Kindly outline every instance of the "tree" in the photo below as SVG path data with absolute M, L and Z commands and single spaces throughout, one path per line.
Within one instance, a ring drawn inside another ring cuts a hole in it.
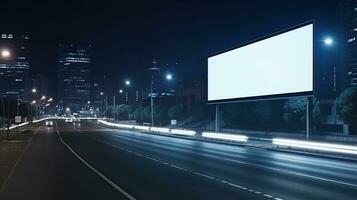
M 305 97 L 293 97 L 295 98 L 291 98 L 285 103 L 284 108 L 285 112 L 284 113 L 284 120 L 293 124 L 294 125 L 299 125 L 299 126 L 303 125 L 306 119 L 306 110 L 307 98 Z M 316 123 L 319 121 L 320 113 L 319 103 L 314 97 L 313 102 L 313 112 L 312 110 L 313 116 L 313 122 Z
M 110 118 L 113 117 L 113 106 L 108 106 L 105 111 L 105 116 Z
M 140 120 L 144 122 L 148 122 L 150 121 L 151 113 L 150 107 L 146 106 L 148 107 L 145 107 L 141 110 L 140 115 Z
M 133 113 L 132 112 L 132 106 L 124 104 L 122 104 L 116 107 L 116 116 L 121 120 L 125 120 L 129 119 L 129 114 Z
M 337 111 L 338 114 L 343 121 L 351 126 L 351 127 L 353 131 L 356 127 L 357 121 L 357 88 L 355 85 L 354 87 L 350 87 L 344 90 L 338 98 L 336 99 Z
M 137 121 L 142 121 L 140 115 L 143 109 L 142 107 L 137 107 L 133 113 L 133 118 Z
M 184 117 L 184 109 L 182 105 L 175 105 L 171 106 L 168 110 L 168 115 L 169 119 L 180 119 Z

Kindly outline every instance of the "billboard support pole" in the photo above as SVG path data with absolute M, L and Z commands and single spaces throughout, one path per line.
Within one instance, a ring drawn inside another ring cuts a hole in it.
M 307 98 L 306 109 L 306 139 L 309 139 L 310 133 L 310 120 L 311 106 L 311 102 L 312 98 L 308 96 Z
M 215 110 L 215 131 L 218 132 L 220 128 L 220 117 L 219 104 L 217 104 Z

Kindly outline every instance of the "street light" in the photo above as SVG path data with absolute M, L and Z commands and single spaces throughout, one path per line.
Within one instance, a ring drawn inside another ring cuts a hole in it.
M 53 100 L 53 98 L 50 98 L 46 101 L 48 102 L 52 102 Z
M 42 95 L 41 100 L 43 100 L 47 97 L 45 96 L 43 96 Z
M 324 40 L 324 44 L 327 46 L 329 46 L 333 45 L 334 42 L 332 38 L 330 37 L 325 37 Z
M 4 48 L 1 52 L 1 56 L 4 58 L 6 58 L 10 57 L 11 54 L 9 50 L 5 49 Z
M 121 89 L 120 88 L 119 93 L 123 93 L 123 90 Z
M 166 73 L 166 79 L 168 80 L 172 80 L 172 74 L 168 73 L 167 75 Z
M 126 80 L 125 83 L 125 85 L 129 86 L 131 84 L 130 80 Z
M 34 100 L 30 103 L 32 104 L 36 104 L 36 100 Z
M 36 87 L 35 89 L 34 87 L 32 90 L 32 93 L 36 93 L 37 91 Z

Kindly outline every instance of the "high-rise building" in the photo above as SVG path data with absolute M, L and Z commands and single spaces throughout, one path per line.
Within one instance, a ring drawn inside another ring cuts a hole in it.
M 147 69 L 147 71 L 149 75 L 149 82 L 147 90 L 147 92 L 144 92 L 143 99 L 148 98 L 152 95 L 153 97 L 157 97 L 174 96 L 175 94 L 174 85 L 170 84 L 171 80 L 167 80 L 167 78 L 160 67 L 157 66 L 157 64 L 156 60 L 153 60 L 152 65 L 151 67 Z
M 98 76 L 94 77 L 92 82 L 91 89 L 91 103 L 94 109 L 97 113 L 103 113 L 105 108 L 105 99 L 107 94 L 106 85 L 106 77 L 105 75 L 103 76 Z
M 91 96 L 90 93 L 90 68 L 91 60 L 89 50 L 90 52 L 90 45 L 60 44 L 58 50 L 58 63 L 59 71 L 58 75 L 59 81 L 59 90 L 58 99 L 60 104 L 63 108 L 67 108 L 71 109 L 71 112 L 78 112 L 83 111 L 89 109 Z
M 30 87 L 30 77 L 29 79 L 30 67 L 29 60 L 30 58 L 28 44 L 29 36 L 26 34 L 0 33 L 0 49 L 1 53 L 0 58 L 0 94 L 2 97 L 6 97 L 14 99 L 19 99 L 23 101 L 29 101 L 31 92 Z
M 357 24 L 357 0 L 341 0 L 338 9 L 339 15 L 339 19 L 338 19 L 340 27 L 340 37 L 338 41 L 338 46 L 340 54 L 340 63 L 339 70 L 337 70 L 337 89 L 340 93 L 344 88 L 354 85 L 357 85 Z

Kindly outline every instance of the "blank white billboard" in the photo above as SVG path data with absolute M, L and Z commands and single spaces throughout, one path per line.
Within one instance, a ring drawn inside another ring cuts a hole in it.
M 287 95 L 307 95 L 313 92 L 313 23 L 295 29 L 231 50 L 208 58 L 208 102 L 234 101 L 265 98 L 272 98 Z

